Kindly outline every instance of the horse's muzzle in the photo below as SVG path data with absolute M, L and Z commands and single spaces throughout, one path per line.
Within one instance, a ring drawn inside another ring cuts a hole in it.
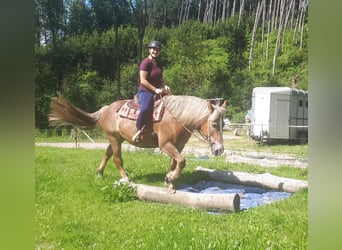
M 224 152 L 224 148 L 223 144 L 214 143 L 210 143 L 212 144 L 210 145 L 212 154 L 216 156 L 220 155 Z

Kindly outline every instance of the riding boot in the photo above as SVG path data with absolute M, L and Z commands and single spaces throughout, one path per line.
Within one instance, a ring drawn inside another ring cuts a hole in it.
M 138 143 L 142 140 L 141 139 L 142 130 L 138 130 L 134 136 L 133 135 L 132 139 L 134 142 Z

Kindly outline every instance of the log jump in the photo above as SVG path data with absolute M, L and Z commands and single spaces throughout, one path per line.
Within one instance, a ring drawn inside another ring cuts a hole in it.
M 137 192 L 137 196 L 140 200 L 144 200 L 149 201 L 167 204 L 172 204 L 179 205 L 187 207 L 209 210 L 228 212 L 238 212 L 240 209 L 240 196 L 237 194 L 211 194 L 195 193 L 180 191 L 178 190 L 174 193 L 170 193 L 169 189 L 160 187 L 151 186 L 140 184 L 132 184 L 132 186 L 136 188 Z
M 225 182 L 243 185 L 256 186 L 258 187 L 294 193 L 304 188 L 308 188 L 308 182 L 303 180 L 298 180 L 289 178 L 281 177 L 276 176 L 268 173 L 260 174 L 252 174 L 244 172 L 237 172 L 220 170 L 210 169 L 199 166 L 194 170 L 196 171 L 204 173 L 208 175 L 208 177 L 215 181 Z

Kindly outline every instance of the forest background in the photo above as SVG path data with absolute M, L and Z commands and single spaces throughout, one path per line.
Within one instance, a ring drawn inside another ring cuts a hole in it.
M 308 0 L 122 0 L 35 0 L 35 128 L 48 128 L 47 120 L 51 98 L 61 95 L 88 112 L 92 112 L 118 99 L 131 99 L 137 91 L 139 62 L 147 55 L 147 44 L 153 40 L 159 40 L 163 46 L 160 59 L 164 68 L 164 79 L 175 95 L 193 95 L 207 99 L 216 98 L 225 98 L 228 102 L 227 116 L 234 122 L 242 122 L 246 111 L 251 108 L 252 88 L 259 86 L 285 86 L 308 90 Z

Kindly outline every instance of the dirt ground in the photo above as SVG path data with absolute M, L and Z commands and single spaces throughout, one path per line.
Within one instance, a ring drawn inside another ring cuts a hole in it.
M 308 159 L 299 159 L 295 157 L 289 155 L 272 153 L 247 151 L 241 150 L 228 150 L 226 149 L 224 153 L 226 156 L 226 161 L 232 163 L 239 163 L 253 164 L 268 167 L 290 166 L 302 168 L 308 168 Z M 201 158 L 205 159 L 211 157 L 210 149 L 202 142 L 198 142 L 201 140 L 196 136 L 192 136 L 188 143 L 185 147 L 182 153 L 184 155 L 190 155 Z M 103 143 L 81 142 L 77 144 L 73 142 L 53 143 L 47 142 L 40 143 L 35 143 L 36 146 L 47 146 L 54 147 L 71 148 L 98 149 L 105 149 L 109 143 Z M 143 150 L 132 145 L 125 143 L 122 146 L 122 150 L 125 151 Z M 227 136 L 230 138 L 223 138 L 226 139 L 237 139 L 237 137 Z M 157 148 L 153 150 L 157 153 L 161 151 Z

